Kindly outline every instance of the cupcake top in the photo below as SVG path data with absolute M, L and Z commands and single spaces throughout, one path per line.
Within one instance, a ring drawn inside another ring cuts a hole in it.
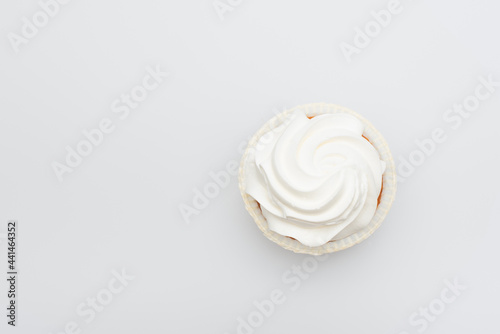
M 340 240 L 360 231 L 369 224 L 375 213 L 382 186 L 382 175 L 386 167 L 379 154 L 373 146 L 363 135 L 364 125 L 355 117 L 346 113 L 324 114 L 309 118 L 303 111 L 297 110 L 292 113 L 279 125 L 262 136 L 254 149 L 248 152 L 245 171 L 246 183 L 246 193 L 258 202 L 271 231 L 293 238 L 310 247 L 320 246 L 332 240 Z

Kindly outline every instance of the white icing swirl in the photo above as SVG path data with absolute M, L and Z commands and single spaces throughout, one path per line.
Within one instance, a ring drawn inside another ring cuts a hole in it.
M 246 192 L 258 202 L 271 230 L 285 236 L 289 236 L 310 247 L 320 246 L 332 240 L 339 240 L 358 232 L 368 225 L 374 215 L 382 185 L 382 175 L 385 169 L 385 164 L 372 144 L 362 137 L 364 128 L 362 122 L 348 113 L 325 114 L 309 119 L 303 111 L 295 111 L 279 126 L 261 137 L 254 150 L 249 151 L 245 166 Z

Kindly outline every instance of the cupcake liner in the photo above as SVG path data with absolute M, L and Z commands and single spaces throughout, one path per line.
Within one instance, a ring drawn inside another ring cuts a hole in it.
M 299 253 L 317 255 L 339 251 L 355 245 L 361 242 L 370 236 L 382 223 L 389 211 L 395 196 L 397 183 L 394 162 L 389 148 L 385 140 L 369 121 L 355 112 L 346 108 L 332 104 L 320 103 L 315 103 L 298 106 L 277 115 L 264 124 L 251 139 L 243 155 L 239 170 L 239 187 L 246 208 L 259 228 L 267 238 L 286 249 Z M 254 149 L 260 137 L 270 131 L 282 124 L 286 117 L 296 110 L 301 110 L 305 112 L 307 116 L 315 116 L 323 114 L 346 113 L 353 115 L 357 118 L 364 124 L 365 128 L 363 135 L 369 140 L 379 153 L 381 158 L 387 164 L 386 169 L 383 175 L 383 187 L 379 205 L 370 223 L 362 230 L 350 236 L 343 239 L 329 242 L 321 246 L 313 247 L 306 246 L 294 239 L 279 234 L 269 229 L 267 221 L 263 215 L 258 202 L 246 193 L 245 167 L 250 150 Z

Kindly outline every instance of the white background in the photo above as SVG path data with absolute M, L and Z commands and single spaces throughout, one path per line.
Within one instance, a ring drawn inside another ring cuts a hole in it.
M 418 333 L 419 328 L 410 324 L 409 316 L 439 297 L 447 279 L 468 286 L 426 329 L 426 333 L 498 333 L 500 274 L 498 267 L 500 191 L 498 139 L 500 88 L 455 130 L 442 119 L 446 110 L 475 92 L 479 77 L 491 75 L 500 82 L 499 3 L 494 1 L 419 1 L 401 0 L 402 10 L 349 64 L 338 45 L 353 42 L 355 30 L 373 20 L 369 12 L 387 8 L 388 1 L 242 1 L 220 19 L 210 0 L 182 1 L 73 1 L 61 8 L 45 27 L 16 53 L 8 39 L 8 33 L 20 34 L 24 16 L 31 18 L 41 8 L 35 0 L 3 1 L 0 7 L 0 155 L 0 233 L 5 233 L 8 218 L 19 220 L 19 268 L 18 327 L 6 325 L 7 281 L 0 282 L 1 333 L 59 333 L 74 320 L 82 333 L 237 333 L 238 317 L 247 318 L 255 309 L 254 302 L 266 299 L 275 288 L 284 292 L 286 299 L 254 333 Z M 331 256 L 294 291 L 281 277 L 294 265 L 301 265 L 308 256 L 285 251 L 265 238 L 244 209 L 235 176 L 224 190 L 187 223 L 179 212 L 179 204 L 192 205 L 194 191 L 211 182 L 210 173 L 223 171 L 227 163 L 239 159 L 238 147 L 278 110 L 312 102 L 327 102 L 345 106 L 367 117 L 386 137 L 397 164 L 417 149 L 415 140 L 427 139 L 435 128 L 443 128 L 448 138 L 399 188 L 392 210 L 380 229 L 364 243 Z M 67 144 L 74 148 L 83 138 L 82 130 L 96 128 L 102 118 L 110 118 L 117 128 L 60 183 L 50 165 L 55 161 L 64 162 Z M 111 110 L 111 102 L 141 83 L 147 67 L 158 65 L 171 75 L 122 121 Z M 106 288 L 116 269 L 136 277 L 88 324 L 76 311 L 77 306 Z M 1 240 L 0 261 L 6 266 L 6 240 Z

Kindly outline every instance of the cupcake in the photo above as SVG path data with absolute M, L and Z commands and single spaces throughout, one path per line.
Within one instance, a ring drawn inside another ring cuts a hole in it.
M 242 158 L 239 173 L 239 186 L 246 208 L 266 237 L 283 247 L 298 253 L 318 255 L 338 251 L 352 246 L 364 240 L 378 228 L 386 216 L 392 204 L 396 189 L 396 179 L 394 163 L 386 141 L 368 121 L 356 113 L 346 108 L 330 104 L 308 104 L 288 110 L 272 118 L 252 137 Z

